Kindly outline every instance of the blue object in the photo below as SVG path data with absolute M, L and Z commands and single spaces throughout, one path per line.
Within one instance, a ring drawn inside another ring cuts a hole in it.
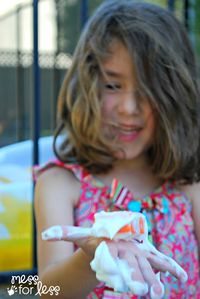
M 139 201 L 132 201 L 128 203 L 128 209 L 133 212 L 140 212 L 141 210 L 141 202 Z
M 88 19 L 88 12 L 89 14 L 88 9 L 88 0 L 82 0 L 81 3 L 81 17 L 80 15 L 81 19 L 81 28 L 82 30 L 84 26 Z
M 168 213 L 169 209 L 169 204 L 167 199 L 165 198 L 164 197 L 162 201 L 163 205 L 163 213 L 166 214 Z

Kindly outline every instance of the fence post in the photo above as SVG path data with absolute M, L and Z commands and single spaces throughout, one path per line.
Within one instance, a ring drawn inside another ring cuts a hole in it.
M 184 3 L 184 20 L 185 26 L 188 32 L 189 30 L 189 0 L 185 0 Z
M 23 125 L 24 121 L 24 103 L 23 88 L 22 81 L 23 71 L 21 63 L 21 34 L 20 21 L 20 17 L 21 9 L 23 8 L 19 4 L 16 10 L 16 32 L 17 56 L 16 77 L 16 132 L 17 142 L 22 141 L 24 136 L 25 136 L 25 132 L 23 131 L 24 127 Z
M 33 101 L 33 140 L 34 144 L 33 151 L 33 164 L 35 165 L 39 164 L 39 149 L 38 142 L 39 144 L 40 126 L 40 76 L 39 63 L 38 42 L 38 0 L 33 0 L 33 88 L 34 92 Z
M 168 0 L 168 9 L 173 12 L 174 12 L 175 4 L 175 0 Z
M 83 28 L 88 18 L 88 0 L 81 0 L 81 29 Z
M 40 126 L 40 72 L 39 63 L 38 42 L 38 0 L 33 0 L 33 82 L 33 88 L 34 92 L 33 101 L 33 151 L 33 166 L 39 164 L 39 148 Z M 37 268 L 36 241 L 36 230 L 34 214 L 33 212 L 33 266 L 35 271 Z

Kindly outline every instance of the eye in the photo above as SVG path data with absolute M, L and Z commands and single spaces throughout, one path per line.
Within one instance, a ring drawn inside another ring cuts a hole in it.
M 117 91 L 121 89 L 121 85 L 117 83 L 106 83 L 105 85 L 104 83 L 104 88 L 107 90 L 112 92 Z

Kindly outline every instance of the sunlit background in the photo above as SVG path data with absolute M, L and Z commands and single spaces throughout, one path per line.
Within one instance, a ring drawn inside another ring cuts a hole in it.
M 34 124 L 33 119 L 34 96 L 33 57 L 33 1 L 25 0 L 0 0 L 0 283 L 2 275 L 16 271 L 31 271 L 33 267 L 33 231 L 32 202 L 33 204 L 32 153 Z M 39 34 L 38 38 L 39 44 L 40 90 L 40 100 L 39 104 L 40 114 L 40 127 L 39 136 L 43 137 L 40 141 L 40 162 L 44 163 L 53 156 L 51 148 L 52 138 L 47 136 L 52 136 L 55 126 L 57 96 L 65 73 L 70 65 L 73 52 L 83 26 L 87 18 L 103 0 L 40 0 L 38 6 L 39 17 L 38 22 Z M 147 1 L 163 6 L 174 12 L 186 28 L 197 56 L 198 66 L 200 65 L 200 0 L 151 0 Z

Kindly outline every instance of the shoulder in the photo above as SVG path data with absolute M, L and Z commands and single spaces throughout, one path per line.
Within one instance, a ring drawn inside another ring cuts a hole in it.
M 181 191 L 185 193 L 188 198 L 189 198 L 193 205 L 198 202 L 200 206 L 200 182 L 198 182 L 196 183 L 185 185 L 180 185 L 179 184 L 178 189 Z
M 199 230 L 200 224 L 200 216 L 199 218 L 200 212 L 200 182 L 197 183 L 194 183 L 190 185 L 181 185 L 179 189 L 186 194 L 186 195 L 189 199 L 192 205 L 192 217 L 196 227 L 198 227 L 199 233 L 199 237 L 198 235 L 199 241 L 200 244 L 200 228 Z
M 60 198 L 60 200 L 65 197 L 65 200 L 71 201 L 72 205 L 75 205 L 79 197 L 80 191 L 80 183 L 75 177 L 72 172 L 66 169 L 59 167 L 55 166 L 48 169 L 39 175 L 35 188 L 35 194 L 36 200 L 39 196 L 39 199 L 43 201 L 48 197 L 52 198 L 52 194 L 53 195 L 57 198 L 57 202 Z
M 190 199 L 192 204 L 192 217 L 194 225 L 194 229 L 198 244 L 199 249 L 200 247 L 200 216 L 199 218 L 200 212 L 200 182 L 196 183 L 194 183 L 190 185 L 188 185 L 182 186 L 182 189 L 185 193 Z M 200 254 L 200 252 L 198 253 Z M 199 256 L 200 259 L 200 255 Z
M 196 183 L 194 183 L 190 185 L 184 185 L 179 188 L 186 194 L 186 196 L 190 199 L 192 206 L 192 214 L 191 214 L 194 224 L 194 228 L 198 242 L 198 243 L 200 247 L 200 216 L 199 218 L 200 212 L 200 182 Z
M 39 175 L 35 188 L 35 194 L 34 207 L 37 231 L 37 241 L 38 263 L 38 270 L 41 275 L 43 270 L 51 264 L 69 256 L 73 253 L 73 246 L 71 243 L 63 242 L 44 242 L 41 238 L 41 232 L 50 227 L 56 225 L 74 225 L 74 206 L 79 197 L 80 191 L 80 184 L 79 182 L 70 171 L 60 167 L 55 166 L 47 169 Z
M 38 179 L 35 187 L 34 202 L 34 207 L 37 226 L 40 232 L 50 226 L 57 225 L 73 225 L 73 214 L 74 206 L 79 199 L 80 191 L 80 184 L 73 175 L 70 171 L 58 167 L 54 167 L 47 170 L 40 175 Z

